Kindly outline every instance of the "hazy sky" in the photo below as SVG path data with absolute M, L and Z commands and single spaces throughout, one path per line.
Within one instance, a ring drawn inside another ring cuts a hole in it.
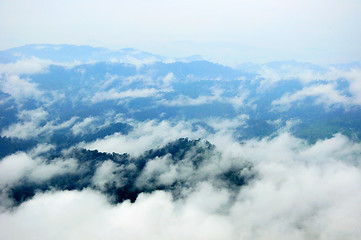
M 361 51 L 361 0 L 355 0 L 206 0 L 134 0 L 130 1 L 116 0 L 55 0 L 0 0 L 0 50 L 31 43 L 59 43 L 82 44 L 107 47 L 115 49 L 127 47 L 132 47 L 168 56 L 182 56 L 198 54 L 227 62 L 265 61 L 291 59 L 321 63 L 333 63 L 355 61 L 360 61 Z

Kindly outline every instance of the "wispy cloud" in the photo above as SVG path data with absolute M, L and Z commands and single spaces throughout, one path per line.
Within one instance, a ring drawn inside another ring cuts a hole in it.
M 91 132 L 95 129 L 92 123 L 98 119 L 94 117 L 88 117 L 82 120 L 82 121 L 77 123 L 72 126 L 71 130 L 73 134 L 73 135 L 77 136 L 78 135 L 82 135 L 90 131 Z
M 113 161 L 109 160 L 104 162 L 98 166 L 93 177 L 92 178 L 92 184 L 102 191 L 106 190 L 106 185 L 108 184 L 112 184 L 118 188 L 123 186 L 126 182 L 115 173 L 118 171 L 120 171 L 124 169 L 116 165 Z
M 279 99 L 272 102 L 273 105 L 284 105 L 289 107 L 291 103 L 295 103 L 302 104 L 302 100 L 303 100 L 309 97 L 313 97 L 316 99 L 316 103 L 322 104 L 328 106 L 336 105 L 340 105 L 345 106 L 353 104 L 353 99 L 347 96 L 341 94 L 339 90 L 337 90 L 335 84 L 316 84 L 318 85 L 313 85 L 309 87 L 306 87 L 301 90 L 294 93 L 288 93 L 284 95 Z
M 291 74 L 288 72 L 284 74 L 276 69 L 274 71 L 275 76 L 271 73 L 261 73 L 261 77 L 259 89 L 261 91 L 268 89 L 273 88 L 275 83 L 284 80 L 296 80 L 303 84 L 303 89 L 293 92 L 289 92 L 285 94 L 280 98 L 272 102 L 273 105 L 278 105 L 282 107 L 288 107 L 293 103 L 301 104 L 302 100 L 311 97 L 315 99 L 316 103 L 321 104 L 327 107 L 334 105 L 345 107 L 348 107 L 361 104 L 361 91 L 360 87 L 361 79 L 361 70 L 358 68 L 352 68 L 349 70 L 343 70 L 332 67 L 325 70 L 325 72 L 320 72 L 309 70 L 306 68 L 302 68 L 295 74 Z M 340 80 L 345 80 L 348 84 L 343 91 L 338 89 L 336 82 Z
M 6 76 L 1 79 L 0 78 L 0 83 L 1 91 L 7 93 L 12 96 L 12 97 L 18 101 L 20 101 L 26 99 L 39 99 L 43 94 L 43 92 L 39 90 L 36 83 L 31 82 L 31 80 L 29 79 L 20 78 L 20 77 L 16 75 L 12 75 L 10 76 Z
M 137 156 L 141 154 L 148 149 L 164 145 L 169 142 L 182 137 L 197 138 L 205 134 L 205 130 L 201 129 L 193 130 L 192 124 L 183 121 L 179 122 L 163 121 L 160 122 L 152 120 L 154 121 L 138 122 L 133 122 L 132 124 L 134 128 L 128 135 L 124 135 L 117 133 L 95 141 L 90 143 L 83 143 L 79 145 L 88 149 L 95 149 L 106 152 L 128 153 L 132 155 Z
M 13 63 L 8 63 L 4 64 L 0 63 L 0 75 L 3 74 L 10 75 L 29 74 L 40 73 L 46 71 L 47 69 L 52 63 L 51 61 L 47 60 L 40 59 L 35 57 L 31 57 L 31 58 L 19 60 Z
M 77 168 L 77 164 L 76 160 L 72 159 L 56 159 L 50 163 L 46 161 L 43 157 L 38 156 L 38 154 L 44 151 L 48 151 L 54 148 L 54 146 L 48 145 L 40 145 L 35 149 L 31 150 L 28 152 L 18 152 L 8 156 L 4 158 L 0 161 L 0 185 L 3 190 L 10 186 L 18 184 L 22 181 L 28 181 L 38 183 L 47 180 L 56 175 L 75 172 Z
M 37 137 L 42 134 L 51 135 L 54 131 L 59 130 L 64 128 L 68 128 L 72 126 L 79 117 L 73 117 L 65 122 L 58 123 L 54 120 L 49 121 L 44 124 L 42 124 L 43 121 L 48 119 L 48 113 L 43 108 L 39 108 L 34 110 L 24 110 L 18 114 L 19 122 L 12 124 L 6 128 L 1 130 L 1 136 L 4 137 L 24 139 L 29 139 L 33 137 Z
M 95 103 L 110 100 L 118 100 L 128 98 L 143 98 L 147 97 L 154 96 L 157 94 L 157 90 L 153 88 L 146 88 L 142 89 L 131 89 L 124 91 L 119 91 L 115 89 L 110 89 L 112 90 L 102 92 L 98 92 L 92 97 L 90 101 L 93 103 Z
M 164 99 L 160 100 L 159 101 L 160 104 L 168 106 L 193 106 L 207 104 L 217 101 L 222 101 L 222 97 L 221 96 L 224 90 L 220 89 L 212 88 L 211 90 L 211 94 L 209 95 L 202 95 L 195 98 L 189 97 L 190 96 L 181 95 L 175 98 L 176 99 L 168 100 Z

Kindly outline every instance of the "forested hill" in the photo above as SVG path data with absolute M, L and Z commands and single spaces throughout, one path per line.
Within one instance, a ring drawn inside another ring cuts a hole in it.
M 32 197 L 37 193 L 46 191 L 73 190 L 81 190 L 88 188 L 98 190 L 106 194 L 111 202 L 117 203 L 126 200 L 135 201 L 138 195 L 143 192 L 152 192 L 158 190 L 163 190 L 172 193 L 174 198 L 181 198 L 203 181 L 207 181 L 214 184 L 218 187 L 237 192 L 240 187 L 246 184 L 254 175 L 251 164 L 241 160 L 233 165 L 222 165 L 222 155 L 216 150 L 215 146 L 204 140 L 190 140 L 186 138 L 181 138 L 162 147 L 149 150 L 138 157 L 132 157 L 128 154 L 107 153 L 77 148 L 65 153 L 51 151 L 39 157 L 50 170 L 52 166 L 64 164 L 63 171 L 59 173 L 40 179 L 30 175 L 23 176 L 16 181 L 9 183 L 2 189 L 1 194 L 6 194 L 14 201 L 12 204 L 18 205 Z M 209 165 L 214 165 L 214 169 L 210 169 Z

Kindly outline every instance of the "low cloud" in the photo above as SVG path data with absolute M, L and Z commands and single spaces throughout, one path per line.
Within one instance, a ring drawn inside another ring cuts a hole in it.
M 162 92 L 166 92 L 173 91 L 172 84 L 178 80 L 171 71 L 165 75 L 158 76 L 151 72 L 147 72 L 149 73 L 141 74 L 140 73 L 130 76 L 119 76 L 115 74 L 106 73 L 105 78 L 99 86 L 99 88 L 103 89 L 107 89 L 112 85 L 117 85 L 121 87 L 126 87 L 132 84 L 136 83 L 140 83 L 144 86 L 148 87 L 148 89 L 155 88 Z
M 108 239 L 236 239 L 250 240 L 257 239 L 297 240 L 316 239 L 325 240 L 348 239 L 360 239 L 359 223 L 361 219 L 361 169 L 352 161 L 359 161 L 360 145 L 341 135 L 311 145 L 286 133 L 277 137 L 258 140 L 249 140 L 241 144 L 230 146 L 236 149 L 243 158 L 237 158 L 233 155 L 223 156 L 223 162 L 248 160 L 253 163 L 253 169 L 258 175 L 246 185 L 240 186 L 236 195 L 230 190 L 209 182 L 199 182 L 193 191 L 183 188 L 184 198 L 175 199 L 166 190 L 140 194 L 134 204 L 127 201 L 114 205 L 110 204 L 105 196 L 97 191 L 86 189 L 82 191 L 63 191 L 40 193 L 11 212 L 5 211 L 0 214 L 0 229 L 3 239 L 26 239 L 30 236 L 40 239 L 96 239 L 100 237 Z M 166 157 L 156 159 L 146 172 L 150 173 L 171 166 Z M 99 167 L 99 176 L 110 172 L 109 161 Z M 173 172 L 169 169 L 161 174 L 165 174 Z
M 167 100 L 163 99 L 159 101 L 160 104 L 168 106 L 194 106 L 208 104 L 213 102 L 222 101 L 224 100 L 221 96 L 223 92 L 223 90 L 214 88 L 210 91 L 213 92 L 209 95 L 197 96 L 199 97 L 194 98 L 188 97 L 190 96 L 181 95 L 176 98 L 171 100 Z
M 272 103 L 286 106 L 293 102 L 305 99 L 307 97 L 315 97 L 318 104 L 323 104 L 328 107 L 331 105 L 336 104 L 346 107 L 357 105 L 361 105 L 361 68 L 352 68 L 346 70 L 334 67 L 326 68 L 321 71 L 306 67 L 295 67 L 285 65 L 280 68 L 276 68 L 264 67 L 259 70 L 257 79 L 260 81 L 259 91 L 263 91 L 267 89 L 272 88 L 275 83 L 285 80 L 296 80 L 302 83 L 305 87 L 300 91 L 287 93 L 279 99 Z M 350 96 L 346 95 L 343 91 L 337 89 L 337 81 L 342 79 L 344 80 L 350 85 L 345 88 L 350 94 Z M 323 80 L 324 84 L 318 82 Z
M 171 72 L 169 73 L 159 80 L 157 82 L 158 87 L 164 92 L 169 92 L 174 91 L 172 85 L 174 83 L 178 80 L 177 79 L 173 73 Z
M 333 105 L 337 105 L 346 106 L 353 104 L 353 99 L 350 97 L 341 94 L 336 88 L 335 84 L 316 84 L 318 85 L 313 85 L 309 87 L 306 87 L 301 90 L 294 93 L 288 93 L 284 95 L 279 99 L 272 102 L 273 105 L 282 105 L 288 107 L 293 103 L 297 102 L 300 104 L 302 100 L 303 100 L 309 97 L 314 97 L 316 102 L 316 103 L 325 105 L 329 107 Z
M 249 105 L 249 103 L 246 103 L 246 102 L 248 95 L 246 92 L 244 92 L 230 98 L 226 98 L 224 101 L 231 104 L 237 110 L 245 106 L 245 105 Z
M 1 79 L 0 78 L 0 83 L 1 91 L 10 95 L 15 99 L 19 101 L 19 100 L 28 99 L 39 99 L 43 94 L 43 92 L 39 90 L 36 83 L 31 82 L 31 80 L 29 79 L 20 78 L 20 77 L 16 75 L 12 75 L 10 76 L 6 76 Z
M 238 227 L 237 231 L 241 239 L 356 239 L 361 235 L 357 228 L 357 222 L 361 220 L 360 215 L 361 209 L 359 204 L 361 197 L 357 190 L 361 186 L 358 182 L 361 176 L 360 169 L 340 163 L 336 163 L 321 165 L 310 164 L 306 165 L 302 162 L 292 162 L 286 163 L 269 162 L 257 165 L 261 180 L 243 188 L 238 196 L 238 200 L 231 210 L 231 215 Z
M 110 62 L 115 63 L 121 63 L 130 64 L 136 66 L 137 69 L 141 68 L 142 66 L 152 64 L 158 61 L 160 61 L 161 60 L 155 57 L 145 57 L 147 58 L 141 57 L 142 58 L 132 56 L 130 55 L 125 55 L 124 57 L 120 58 L 112 58 L 111 57 Z
M 237 128 L 246 124 L 245 121 L 249 119 L 249 116 L 245 114 L 242 114 L 232 119 L 216 118 L 211 118 L 207 120 L 207 124 L 212 127 L 215 131 L 219 132 L 223 132 L 233 131 Z
M 257 71 L 256 71 L 258 75 L 257 78 L 260 82 L 260 86 L 258 90 L 263 90 L 273 86 L 277 82 L 285 80 L 297 80 L 304 84 L 317 81 L 326 79 L 330 80 L 335 80 L 334 77 L 330 79 L 331 75 L 329 74 L 325 74 L 325 69 L 319 70 L 313 69 L 307 66 L 295 66 L 292 64 L 283 64 L 278 67 L 263 66 Z
M 160 100 L 161 104 L 168 106 L 194 106 L 207 104 L 212 103 L 212 102 L 221 100 L 222 99 L 218 96 L 212 95 L 214 96 L 200 96 L 196 98 L 192 98 L 188 96 L 181 95 L 175 99 L 169 101 L 167 100 Z
M 144 88 L 146 89 L 131 89 L 124 91 L 119 91 L 115 89 L 110 89 L 112 90 L 102 92 L 98 92 L 92 97 L 90 101 L 94 103 L 111 100 L 118 100 L 128 98 L 142 98 L 154 96 L 157 94 L 157 90 L 153 88 L 147 89 L 149 88 Z
M 35 57 L 30 57 L 32 58 L 18 60 L 17 62 L 13 63 L 0 64 L 0 75 L 2 74 L 9 75 L 30 74 L 40 73 L 46 71 L 47 69 L 52 63 L 52 61 L 39 59 Z
M 224 90 L 215 88 L 211 88 L 211 95 L 201 95 L 197 97 L 191 97 L 184 95 L 180 95 L 175 98 L 170 100 L 162 99 L 157 102 L 162 105 L 174 107 L 191 106 L 196 106 L 215 103 L 213 102 L 227 103 L 233 106 L 237 110 L 243 107 L 247 104 L 248 91 L 247 91 L 239 87 L 238 93 L 232 97 L 228 97 L 222 96 Z
M 71 127 L 78 118 L 79 117 L 73 117 L 67 121 L 60 123 L 56 123 L 56 121 L 49 121 L 45 124 L 41 124 L 48 118 L 48 114 L 43 108 L 39 108 L 34 110 L 24 110 L 18 114 L 18 119 L 19 117 L 20 122 L 13 124 L 6 128 L 1 130 L 1 136 L 4 137 L 23 139 L 23 140 L 32 138 L 37 137 L 42 134 L 49 136 L 55 131 L 62 129 Z
M 141 122 L 132 122 L 133 130 L 128 135 L 124 135 L 117 133 L 95 141 L 90 143 L 82 143 L 78 146 L 84 147 L 91 150 L 96 149 L 103 152 L 107 152 L 128 153 L 135 156 L 138 156 L 147 150 L 155 147 L 164 145 L 169 142 L 182 137 L 187 137 L 191 139 L 196 139 L 202 136 L 205 136 L 206 130 L 199 128 L 194 130 L 192 124 L 183 121 L 179 122 L 163 121 L 160 122 L 152 120 L 153 121 Z
M 50 150 L 55 147 L 49 145 L 39 145 L 34 149 L 27 152 L 18 152 L 1 159 L 0 164 L 0 185 L 3 189 L 12 185 L 19 184 L 21 180 L 25 180 L 33 182 L 41 182 L 49 179 L 54 176 L 76 171 L 77 165 L 76 160 L 72 159 L 55 159 L 51 162 L 47 162 L 45 158 L 38 155 L 39 154 Z
M 82 121 L 75 124 L 73 126 L 71 129 L 72 132 L 74 136 L 83 135 L 86 133 L 90 132 L 89 131 L 89 129 L 91 133 L 95 128 L 92 124 L 93 122 L 97 120 L 97 118 L 93 117 L 88 117 L 82 120 Z
M 352 94 L 353 98 L 353 102 L 356 104 L 361 105 L 361 69 L 357 68 L 354 68 L 344 74 L 344 77 L 349 80 L 348 81 L 350 85 L 349 88 L 349 92 Z
M 92 178 L 92 184 L 101 190 L 105 190 L 105 185 L 111 183 L 112 185 L 114 182 L 116 187 L 120 187 L 123 185 L 122 181 L 116 173 L 117 171 L 121 171 L 122 169 L 116 165 L 113 161 L 107 160 L 98 166 L 93 177 Z

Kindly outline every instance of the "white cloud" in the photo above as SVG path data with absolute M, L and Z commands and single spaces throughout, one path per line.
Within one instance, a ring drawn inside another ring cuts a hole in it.
M 6 76 L 1 79 L 0 81 L 1 91 L 7 93 L 17 100 L 21 100 L 26 98 L 30 98 L 37 99 L 42 96 L 43 93 L 37 88 L 37 84 L 36 84 L 30 81 L 32 80 L 20 78 L 19 76 L 15 75 L 9 75 L 11 76 Z
M 28 239 L 28 235 L 41 239 L 96 239 L 100 236 L 107 239 L 237 239 L 285 239 L 289 240 L 316 239 L 324 240 L 335 239 L 356 239 L 360 238 L 359 225 L 361 208 L 360 204 L 361 196 L 359 192 L 361 176 L 360 170 L 346 165 L 306 166 L 302 164 L 288 165 L 277 163 L 267 163 L 263 166 L 257 166 L 261 176 L 251 184 L 242 188 L 234 203 L 230 205 L 230 193 L 226 190 L 218 189 L 207 183 L 202 183 L 185 199 L 173 201 L 170 194 L 160 191 L 149 194 L 141 194 L 135 203 L 125 202 L 113 206 L 108 203 L 106 197 L 92 190 L 53 192 L 36 195 L 33 199 L 26 202 L 13 212 L 3 212 L 0 216 L 0 229 L 4 239 Z
M 349 88 L 350 93 L 353 95 L 353 102 L 356 104 L 361 105 L 361 69 L 357 68 L 354 68 L 349 71 L 345 73 L 344 72 L 344 77 L 348 80 L 350 85 Z
M 195 98 L 194 98 L 180 94 L 175 98 L 171 100 L 162 99 L 158 101 L 158 103 L 167 106 L 195 106 L 213 103 L 216 102 L 226 103 L 230 104 L 237 110 L 246 105 L 246 100 L 248 96 L 248 91 L 245 90 L 240 87 L 238 90 L 238 94 L 232 97 L 226 97 L 222 96 L 224 90 L 214 87 L 210 89 L 212 94 L 208 95 L 201 95 Z
M 38 109 L 30 110 L 24 110 L 18 113 L 18 118 L 25 121 L 34 121 L 36 122 L 44 120 L 47 118 L 48 114 L 43 108 L 36 108 Z
M 38 193 L 34 198 L 23 203 L 17 209 L 0 213 L 0 229 L 3 239 L 26 239 L 30 236 L 40 239 L 96 239 L 100 237 L 108 239 L 221 239 L 256 239 L 299 240 L 314 239 L 327 240 L 346 239 L 355 240 L 360 238 L 359 223 L 361 219 L 361 171 L 359 164 L 361 154 L 360 145 L 341 135 L 335 135 L 332 139 L 323 140 L 311 145 L 286 133 L 275 137 L 258 140 L 252 139 L 239 144 L 232 139 L 223 142 L 225 134 L 214 136 L 214 140 L 222 136 L 216 141 L 217 149 L 224 154 L 210 160 L 198 170 L 197 174 L 216 173 L 221 167 L 246 160 L 253 164 L 253 170 L 258 174 L 246 185 L 241 187 L 238 193 L 208 182 L 200 182 L 192 191 L 187 188 L 183 189 L 184 198 L 174 200 L 170 194 L 162 191 L 139 195 L 134 204 L 127 201 L 112 206 L 100 192 L 87 189 L 80 191 L 65 191 Z M 170 163 L 168 156 L 148 161 L 144 174 L 156 175 L 163 184 L 171 184 L 172 177 L 196 178 L 198 175 Z M 106 161 L 97 168 L 93 181 L 100 186 L 111 180 L 116 169 L 113 162 Z M 162 129 L 149 123 L 148 132 Z M 23 175 L 24 170 L 20 168 L 18 172 L 10 176 Z M 21 162 L 21 166 L 29 166 L 25 169 L 32 169 L 31 165 Z M 209 167 L 217 163 L 218 167 Z
M 236 110 L 241 108 L 242 107 L 246 106 L 244 105 L 249 105 L 249 103 L 246 103 L 247 97 L 248 97 L 248 93 L 246 92 L 242 92 L 235 96 L 230 98 L 225 98 L 224 101 L 230 103 Z
M 7 184 L 13 183 L 17 181 L 23 177 L 27 172 L 33 169 L 36 164 L 35 163 L 31 158 L 30 156 L 23 152 L 18 152 L 20 153 L 13 154 L 2 159 L 0 163 L 0 184 L 3 186 Z
M 167 106 L 193 106 L 206 104 L 211 103 L 215 101 L 220 100 L 220 97 L 218 96 L 200 96 L 196 98 L 192 98 L 188 96 L 181 95 L 175 99 L 169 101 L 167 100 L 161 100 L 160 103 Z
M 292 93 L 287 93 L 277 100 L 272 103 L 275 105 L 283 105 L 287 106 L 292 103 L 302 100 L 307 97 L 315 97 L 317 102 L 329 107 L 334 104 L 341 105 L 345 107 L 361 104 L 361 70 L 358 68 L 352 68 L 348 70 L 344 70 L 339 68 L 333 67 L 326 68 L 322 71 L 313 69 L 307 66 L 296 66 L 285 64 L 278 68 L 263 67 L 258 72 L 258 77 L 253 81 L 259 81 L 260 85 L 258 91 L 264 91 L 274 87 L 277 82 L 284 80 L 296 80 L 305 86 L 303 89 Z M 337 81 L 342 79 L 346 80 L 349 85 L 346 88 L 350 94 L 350 96 L 346 96 L 343 91 L 336 89 Z M 322 85 L 317 81 L 325 81 Z
M 285 164 L 271 162 L 258 165 L 262 180 L 244 188 L 239 194 L 239 199 L 231 210 L 232 217 L 238 227 L 238 232 L 243 239 L 337 239 L 357 239 L 360 233 L 357 229 L 357 222 L 361 220 L 359 214 L 361 209 L 357 202 L 361 201 L 361 196 L 356 189 L 360 187 L 358 182 L 361 176 L 359 169 L 341 164 L 334 164 L 318 166 L 313 164 L 309 166 L 296 162 Z
M 24 110 L 18 114 L 18 118 L 22 120 L 21 122 L 15 123 L 6 128 L 7 129 L 2 129 L 1 134 L 2 137 L 16 138 L 23 139 L 27 139 L 38 136 L 42 134 L 51 134 L 55 131 L 72 126 L 79 117 L 73 117 L 66 121 L 60 123 L 56 123 L 56 121 L 49 121 L 44 125 L 41 123 L 48 118 L 48 114 L 43 108 L 39 108 L 34 110 Z
M 105 185 L 108 183 L 113 184 L 111 183 L 116 183 L 117 188 L 122 186 L 122 184 L 121 179 L 119 175 L 116 174 L 116 171 L 120 171 L 122 169 L 116 165 L 113 161 L 109 160 L 107 160 L 102 163 L 96 170 L 92 179 L 92 184 L 96 186 L 101 190 L 105 190 Z
M 93 142 L 79 144 L 81 146 L 91 150 L 96 149 L 100 151 L 112 153 L 112 152 L 123 153 L 128 153 L 135 156 L 142 154 L 145 151 L 151 148 L 164 145 L 181 137 L 198 138 L 205 135 L 205 130 L 202 129 L 192 130 L 192 124 L 183 121 L 174 123 L 167 121 L 163 121 L 159 122 L 155 121 L 148 121 L 139 123 L 136 122 L 132 124 L 134 128 L 131 132 L 126 135 L 122 135 L 118 133 L 108 136 L 103 139 L 99 139 Z
M 206 104 L 211 103 L 217 101 L 222 101 L 223 99 L 221 96 L 223 92 L 223 90 L 215 88 L 213 88 L 210 95 L 205 95 L 199 96 L 196 98 L 192 98 L 188 96 L 180 95 L 176 98 L 172 100 L 167 100 L 163 99 L 159 101 L 160 104 L 168 106 L 193 106 Z
M 125 76 L 112 75 L 108 73 L 105 75 L 105 79 L 99 86 L 99 88 L 104 89 L 108 88 L 112 84 L 124 87 L 128 86 L 133 83 L 141 83 L 143 87 L 149 87 L 142 89 L 134 89 L 128 91 L 138 91 L 142 90 L 142 91 L 147 89 L 152 91 L 156 89 L 160 92 L 168 92 L 173 91 L 172 84 L 177 81 L 177 80 L 173 73 L 170 72 L 163 76 L 153 76 L 151 72 L 144 74 L 137 74 L 130 76 L 123 77 Z M 110 89 L 110 91 L 114 92 L 118 91 L 115 89 Z
M 110 100 L 117 100 L 127 98 L 141 98 L 153 96 L 157 95 L 157 90 L 153 88 L 148 89 L 146 88 L 144 89 L 133 89 L 135 90 L 130 89 L 125 91 L 119 91 L 115 89 L 110 89 L 112 90 L 102 92 L 98 92 L 92 97 L 90 101 L 93 103 Z
M 42 144 L 38 144 L 35 148 L 31 149 L 28 153 L 30 156 L 34 157 L 39 155 L 50 151 L 51 150 L 55 149 L 55 146 L 51 144 L 43 143 Z
M 29 153 L 22 152 L 18 152 L 8 156 L 4 158 L 0 161 L 0 186 L 3 188 L 7 186 L 15 185 L 25 178 L 28 180 L 35 182 L 41 182 L 51 178 L 51 177 L 62 174 L 75 172 L 77 167 L 77 162 L 73 159 L 55 159 L 49 163 L 45 162 L 47 161 L 41 157 L 34 155 L 40 153 L 39 148 L 30 151 Z M 44 152 L 50 149 L 43 149 Z
M 245 114 L 242 114 L 232 119 L 216 118 L 211 118 L 206 121 L 207 124 L 213 128 L 218 132 L 227 132 L 232 131 L 232 132 L 237 128 L 241 126 L 245 125 L 245 121 L 249 119 L 249 116 Z
M 316 142 L 314 145 L 307 148 L 300 153 L 302 159 L 308 159 L 309 161 L 313 161 L 323 163 L 334 161 L 340 161 L 348 163 L 357 166 L 361 166 L 361 161 L 359 157 L 361 154 L 361 144 L 352 142 L 346 137 L 340 134 L 336 134 L 332 138 L 321 141 Z
M 229 184 L 221 181 L 219 176 L 230 171 L 234 171 L 234 176 L 245 177 L 245 178 L 249 177 L 253 172 L 243 168 L 248 164 L 241 159 L 235 159 L 223 158 L 223 155 L 219 153 L 209 149 L 206 141 L 198 141 L 196 146 L 189 149 L 179 162 L 177 158 L 168 154 L 161 157 L 156 157 L 147 161 L 145 166 L 135 184 L 142 189 L 151 189 L 157 186 L 171 186 L 177 182 L 178 184 L 183 182 L 187 187 L 183 188 L 178 186 L 178 190 L 185 191 L 181 193 L 186 195 L 191 191 L 197 191 L 197 183 L 205 183 L 201 185 L 214 184 L 220 187 Z M 199 151 L 201 149 L 204 151 Z
M 71 129 L 72 133 L 76 136 L 78 135 L 82 135 L 87 132 L 89 128 L 92 130 L 92 123 L 98 119 L 94 117 L 88 117 L 82 120 L 82 121 L 75 124 L 73 126 Z
M 260 86 L 257 91 L 263 91 L 271 87 L 276 83 L 283 80 L 295 80 L 299 81 L 303 84 L 305 84 L 316 81 L 323 80 L 331 81 L 335 80 L 333 76 L 330 80 L 331 75 L 328 73 L 332 72 L 332 69 L 327 69 L 325 74 L 324 69 L 313 69 L 312 67 L 305 65 L 301 63 L 288 63 L 286 62 L 277 67 L 273 67 L 269 66 L 261 65 L 260 69 L 255 72 L 259 75 L 255 78 L 260 81 Z
M 157 61 L 159 61 L 161 60 L 155 57 L 150 57 L 146 58 L 133 56 L 129 55 L 127 55 L 119 59 L 114 58 L 110 59 L 111 62 L 116 63 L 125 63 L 135 65 L 137 69 L 141 68 L 144 64 L 145 65 L 151 64 Z
M 290 104 L 295 102 L 301 104 L 300 101 L 308 97 L 315 97 L 316 103 L 323 104 L 327 106 L 331 106 L 336 104 L 340 105 L 345 106 L 349 105 L 353 103 L 352 98 L 343 95 L 336 89 L 335 84 L 316 84 L 309 87 L 306 87 L 301 90 L 294 93 L 287 93 L 279 99 L 272 102 L 273 105 L 282 105 L 289 106 Z
M 120 76 L 119 76 L 115 74 L 106 73 L 105 76 L 105 78 L 101 83 L 99 87 L 99 88 L 104 89 L 108 88 L 109 84 L 110 85 L 116 80 L 120 79 Z
M 169 73 L 162 78 L 161 77 L 161 82 L 159 87 L 162 88 L 163 91 L 170 91 L 174 90 L 172 88 L 172 84 L 177 81 L 177 80 L 173 73 L 171 72 Z
M 157 157 L 147 162 L 145 167 L 141 175 L 137 179 L 137 186 L 144 187 L 153 187 L 149 185 L 150 180 L 156 178 L 155 185 L 163 185 L 168 186 L 174 183 L 181 174 L 179 171 L 178 166 L 174 165 L 171 160 L 169 155 L 162 157 Z M 190 177 L 193 172 L 190 168 L 186 177 Z
M 48 67 L 52 62 L 48 60 L 45 60 L 39 59 L 35 57 L 32 57 L 28 59 L 23 59 L 19 60 L 14 63 L 8 63 L 4 64 L 0 63 L 0 75 L 3 74 L 11 76 L 11 75 L 28 74 L 40 73 L 46 71 Z
M 336 134 L 332 138 L 318 141 L 313 145 L 308 145 L 306 141 L 295 137 L 286 132 L 281 132 L 277 137 L 266 137 L 260 140 L 254 139 L 248 140 L 240 143 L 235 140 L 230 133 L 226 134 L 215 134 L 208 137 L 211 142 L 217 146 L 217 149 L 221 151 L 224 157 L 231 159 L 233 158 L 244 159 L 254 163 L 271 162 L 293 164 L 294 161 L 304 163 L 317 165 L 338 162 L 346 163 L 357 166 L 361 163 L 359 159 L 358 159 L 361 154 L 361 144 L 352 141 L 346 137 L 340 134 Z
M 135 204 L 125 202 L 116 206 L 110 206 L 102 195 L 94 191 L 86 190 L 81 192 L 69 191 L 39 195 L 32 200 L 22 205 L 15 214 L 3 213 L 0 217 L 1 224 L 7 222 L 6 228 L 0 227 L 4 239 L 16 238 L 21 239 L 28 238 L 29 234 L 38 239 L 96 239 L 100 236 L 107 239 L 187 239 L 219 239 L 225 237 L 230 240 L 231 234 L 226 231 L 230 230 L 225 217 L 203 213 L 195 207 L 179 208 L 173 204 L 170 195 L 162 192 L 157 192 L 151 195 L 145 194 L 140 196 Z M 37 221 L 30 221 L 37 216 Z M 62 230 L 58 231 L 60 225 Z
M 6 129 L 2 129 L 1 136 L 4 137 L 16 137 L 21 139 L 25 139 L 29 138 L 33 136 L 37 136 L 38 132 L 33 130 L 38 128 L 41 121 L 45 120 L 47 118 L 48 114 L 43 108 L 38 108 L 38 109 L 26 111 L 26 110 L 23 111 L 18 114 L 18 118 L 22 120 L 23 120 L 23 122 L 15 123 L 11 125 Z
M 41 158 L 39 159 L 35 159 L 37 165 L 36 166 L 31 172 L 28 178 L 32 181 L 36 182 L 40 182 L 45 181 L 55 176 L 64 174 L 68 173 L 72 173 L 76 172 L 77 168 L 77 161 L 74 159 L 55 159 L 50 163 L 44 163 L 42 159 Z
M 31 78 L 25 77 L 21 77 L 22 74 L 33 74 L 42 73 L 46 72 L 49 66 L 54 63 L 48 60 L 43 60 L 33 57 L 27 59 L 21 59 L 14 63 L 0 64 L 0 87 L 1 91 L 7 93 L 13 97 L 19 104 L 24 100 L 30 99 L 34 99 L 43 103 L 49 105 L 63 96 L 55 91 L 46 92 L 40 89 L 37 83 L 33 82 Z M 73 67 L 77 63 L 62 63 L 58 65 L 69 68 Z

